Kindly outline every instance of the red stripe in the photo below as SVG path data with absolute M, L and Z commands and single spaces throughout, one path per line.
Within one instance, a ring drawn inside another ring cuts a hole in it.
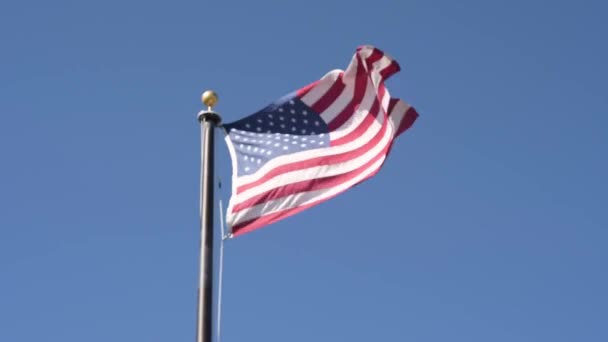
M 331 199 L 336 196 L 341 194 L 347 190 L 377 174 L 382 166 L 382 164 L 368 175 L 358 182 L 347 188 L 332 195 L 307 204 L 285 210 L 271 214 L 258 217 L 232 226 L 232 232 L 235 237 L 270 224 L 293 215 Z
M 314 191 L 333 187 L 352 179 L 359 175 L 380 158 L 385 155 L 390 145 L 390 140 L 383 149 L 378 154 L 361 166 L 354 170 L 338 175 L 312 179 L 280 186 L 253 197 L 233 207 L 232 213 L 235 213 L 262 203 L 292 195 L 302 192 Z
M 302 97 L 305 95 L 321 81 L 319 80 L 318 80 L 314 82 L 304 87 L 303 87 L 296 91 L 296 93 L 297 97 L 301 98 Z
M 385 80 L 395 73 L 399 72 L 401 69 L 399 63 L 390 57 L 385 54 L 383 50 L 374 47 L 372 54 L 370 57 L 374 56 L 378 53 L 383 57 L 391 60 L 391 64 L 381 71 L 380 70 L 380 74 L 383 80 Z M 370 48 L 366 46 L 361 46 L 357 48 L 357 56 L 364 49 Z M 372 69 L 371 64 L 369 64 L 371 69 Z
M 237 194 L 257 186 L 266 182 L 270 179 L 284 173 L 316 166 L 329 165 L 347 161 L 355 158 L 365 153 L 379 142 L 382 138 L 388 126 L 387 120 L 385 121 L 377 134 L 368 142 L 364 145 L 354 150 L 338 154 L 331 155 L 313 158 L 276 167 L 271 170 L 261 178 L 250 183 L 239 186 L 236 191 Z
M 378 93 L 368 113 L 364 119 L 357 128 L 347 135 L 336 140 L 332 141 L 331 146 L 337 146 L 348 143 L 357 139 L 359 136 L 364 134 L 365 132 L 378 117 L 381 112 L 384 116 L 384 120 L 387 117 L 380 107 L 382 99 L 386 91 L 384 84 L 380 82 Z
M 386 91 L 386 87 L 385 86 L 383 82 L 379 83 L 377 93 L 377 97 L 379 101 L 382 101 L 382 97 L 383 98 Z
M 380 105 L 382 104 L 382 100 L 386 92 L 386 87 L 385 89 L 384 83 L 381 82 L 378 86 L 377 96 L 377 100 L 380 104 Z M 386 118 L 387 117 L 389 112 L 383 112 Z M 384 111 L 384 108 L 380 108 L 380 110 Z
M 402 119 L 398 129 L 396 133 L 395 132 L 395 137 L 396 137 L 411 127 L 418 117 L 419 115 L 416 110 L 412 107 L 410 107 L 407 111 L 403 119 Z
M 232 233 L 234 237 L 238 236 L 270 224 L 280 220 L 287 217 L 291 216 L 304 210 L 314 206 L 334 196 L 332 196 L 325 199 L 287 210 L 263 216 L 232 226 Z
M 335 101 L 337 97 L 341 94 L 345 87 L 343 80 L 343 73 L 341 73 L 325 94 L 315 103 L 311 107 L 316 113 L 320 113 L 324 111 Z
M 392 75 L 400 71 L 400 67 L 398 63 L 396 61 L 392 61 L 387 67 L 380 71 L 380 75 L 381 75 L 383 80 L 387 79 Z
M 399 101 L 399 99 L 397 98 L 391 98 L 389 102 L 389 104 L 387 112 L 390 115 L 392 112 L 395 106 Z
M 372 53 L 366 60 L 366 64 L 369 71 L 370 69 L 370 71 L 374 69 L 373 63 L 374 63 L 381 59 L 384 55 L 379 49 L 375 48 L 374 48 Z
M 337 193 L 322 199 L 300 206 L 275 213 L 259 217 L 233 226 L 232 229 L 232 233 L 234 237 L 238 236 L 273 223 L 293 215 L 329 200 L 341 194 L 350 188 L 347 188 Z M 376 175 L 379 171 L 382 165 L 376 169 L 358 183 L 353 185 L 354 186 Z
M 375 120 L 378 116 L 380 104 L 377 98 L 372 105 L 368 113 L 363 120 L 355 130 L 344 136 L 333 141 L 332 140 L 331 146 L 337 146 L 345 144 L 355 140 L 365 133 Z
M 366 73 L 359 56 L 357 54 L 358 64 L 355 81 L 355 88 L 353 97 L 349 103 L 328 125 L 330 131 L 332 131 L 339 127 L 343 125 L 354 112 L 356 105 L 360 104 L 365 92 L 368 80 Z

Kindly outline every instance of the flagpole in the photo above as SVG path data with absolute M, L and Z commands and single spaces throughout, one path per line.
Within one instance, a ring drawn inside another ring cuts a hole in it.
M 216 92 L 208 90 L 203 93 L 201 99 L 208 109 L 198 113 L 198 119 L 201 129 L 201 155 L 200 204 L 200 227 L 201 233 L 200 256 L 199 284 L 198 293 L 197 327 L 196 342 L 212 342 L 212 309 L 213 287 L 213 241 L 214 179 L 214 130 L 220 122 L 221 118 L 218 113 L 212 111 L 213 106 L 217 103 L 218 99 Z

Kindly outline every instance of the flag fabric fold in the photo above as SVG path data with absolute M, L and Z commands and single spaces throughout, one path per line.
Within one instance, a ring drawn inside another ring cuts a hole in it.
M 358 48 L 346 70 L 332 70 L 318 80 L 281 98 L 255 113 L 236 121 L 223 125 L 233 167 L 232 190 L 226 221 L 232 228 L 233 235 L 237 236 L 275 222 L 321 203 L 341 193 L 375 175 L 384 163 L 395 138 L 412 126 L 418 116 L 416 110 L 404 101 L 391 97 L 383 82 L 400 70 L 399 64 L 384 52 L 372 46 L 363 46 Z

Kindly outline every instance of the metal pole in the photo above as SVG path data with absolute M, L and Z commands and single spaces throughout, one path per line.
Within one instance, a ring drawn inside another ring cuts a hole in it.
M 208 107 L 208 111 L 202 111 L 197 115 L 201 128 L 201 147 L 200 212 L 201 243 L 200 248 L 200 273 L 198 295 L 197 330 L 196 342 L 212 342 L 212 336 L 213 262 L 213 242 L 214 180 L 214 130 L 221 120 L 219 115 L 211 110 L 217 101 L 217 95 L 211 91 L 206 91 L 202 97 L 203 101 Z

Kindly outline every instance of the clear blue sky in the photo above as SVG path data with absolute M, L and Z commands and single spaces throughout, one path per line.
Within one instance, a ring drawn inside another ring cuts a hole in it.
M 0 159 L 0 341 L 194 341 L 199 238 L 198 223 L 199 128 L 196 119 L 201 91 L 213 87 L 221 96 L 218 110 L 227 122 L 245 116 L 336 68 L 345 68 L 358 44 L 373 44 L 396 58 L 404 69 L 386 83 L 392 93 L 412 103 L 422 115 L 413 128 L 400 138 L 378 176 L 330 201 L 271 226 L 230 241 L 226 244 L 223 342 L 252 341 L 463 341 L 467 342 L 608 341 L 608 297 L 608 176 L 607 7 L 602 1 L 308 1 L 304 2 L 238 1 L 55 1 L 15 1 L 3 5 L 0 16 Z M 218 172 L 228 183 L 230 167 L 224 145 L 218 146 Z

